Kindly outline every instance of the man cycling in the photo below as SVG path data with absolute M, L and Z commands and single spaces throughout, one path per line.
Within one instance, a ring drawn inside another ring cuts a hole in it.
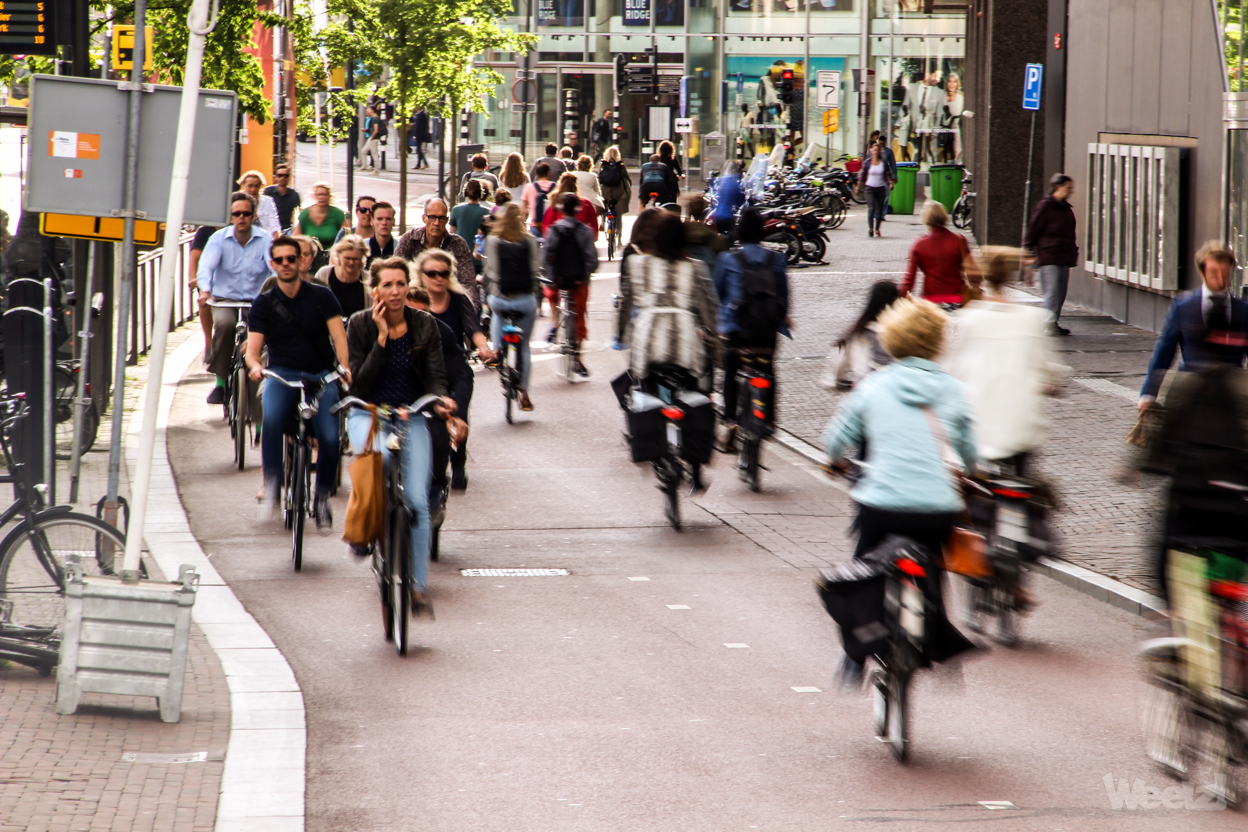
M 300 253 L 298 241 L 283 235 L 272 243 L 272 266 L 277 278 L 277 286 L 255 298 L 250 311 L 250 332 L 245 356 L 251 380 L 258 382 L 262 379 L 261 349 L 269 346 L 269 370 L 287 381 L 318 381 L 336 367 L 347 364 L 348 352 L 340 305 L 329 288 L 300 279 L 298 268 Z M 286 425 L 292 420 L 299 403 L 299 391 L 273 379 L 266 379 L 263 388 L 264 419 L 261 439 L 264 480 L 262 519 L 272 518 L 283 473 L 282 451 Z M 339 398 L 337 384 L 325 384 L 319 399 L 319 412 L 312 422 L 318 445 L 316 481 L 313 514 L 318 531 L 327 532 L 333 525 L 328 501 L 336 481 L 339 452 L 338 418 L 332 411 Z M 342 370 L 344 380 L 350 382 L 350 371 Z
M 210 348 L 206 357 L 207 368 L 216 376 L 216 386 L 207 398 L 208 404 L 221 404 L 224 400 L 226 379 L 231 367 L 235 330 L 240 314 L 244 321 L 248 321 L 248 310 L 270 272 L 269 251 L 270 237 L 253 231 L 257 202 L 249 194 L 240 191 L 233 194 L 231 200 L 231 225 L 212 234 L 199 260 L 196 279 L 200 302 L 208 305 L 212 311 L 212 330 Z
M 759 349 L 774 353 L 778 334 L 791 337 L 787 312 L 789 295 L 784 254 L 762 248 L 763 220 L 757 209 L 747 208 L 741 212 L 737 225 L 737 238 L 741 245 L 740 250 L 718 254 L 713 279 L 720 300 L 719 329 L 726 342 L 723 391 L 725 434 L 723 445 L 731 449 L 735 435 L 738 410 L 738 373 L 741 368 L 741 349 Z
M 641 167 L 639 192 L 640 206 L 644 209 L 653 196 L 655 207 L 659 207 L 671 201 L 678 192 L 679 186 L 670 168 L 664 163 L 658 154 L 652 154 L 649 161 Z
M 430 393 L 442 397 L 442 403 L 435 406 L 435 413 L 444 418 L 455 411 L 455 402 L 447 397 L 447 375 L 437 321 L 431 314 L 406 306 L 410 274 L 407 262 L 400 256 L 374 262 L 370 268 L 373 302 L 372 307 L 355 314 L 349 321 L 348 349 L 353 378 L 350 394 L 373 404 L 403 407 Z M 388 433 L 405 430 L 403 469 L 405 503 L 418 519 L 411 527 L 411 601 L 413 613 L 433 611 L 426 594 L 431 533 L 429 498 L 432 464 L 432 444 L 424 417 L 384 422 L 373 444 L 389 465 Z M 363 452 L 372 420 L 371 414 L 357 408 L 348 415 L 348 431 L 355 453 Z M 357 556 L 367 551 L 352 547 Z
M 394 256 L 397 240 L 393 236 L 393 229 L 395 221 L 395 209 L 390 203 L 382 201 L 374 204 L 373 209 L 373 222 L 374 232 L 372 237 L 368 239 L 369 251 L 366 266 L 379 259 L 383 260 Z

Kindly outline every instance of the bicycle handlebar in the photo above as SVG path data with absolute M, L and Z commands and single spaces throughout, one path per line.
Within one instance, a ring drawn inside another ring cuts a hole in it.
M 302 389 L 305 383 L 301 380 L 297 381 L 289 381 L 269 369 L 262 369 L 262 376 L 266 378 L 271 378 L 276 380 L 288 387 L 295 389 Z M 340 375 L 337 369 L 329 372 L 318 380 L 323 384 L 327 384 L 339 378 Z
M 415 414 L 422 414 L 436 404 L 441 403 L 442 397 L 432 394 L 427 394 L 406 407 L 398 407 L 373 404 L 353 396 L 344 397 L 332 410 L 335 414 L 345 408 L 352 407 L 361 409 L 384 416 L 394 414 L 402 418 Z

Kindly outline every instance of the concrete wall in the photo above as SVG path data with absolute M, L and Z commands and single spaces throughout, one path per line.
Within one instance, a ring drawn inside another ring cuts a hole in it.
M 1188 150 L 1181 230 L 1182 242 L 1180 285 L 1189 288 L 1199 282 L 1191 257 L 1204 240 L 1223 236 L 1220 220 L 1223 134 L 1221 118 L 1224 79 L 1217 50 L 1216 31 L 1210 0 L 1068 0 L 1066 38 L 1065 171 L 1076 178 L 1078 191 L 1072 202 L 1078 219 L 1081 254 L 1085 240 L 1087 145 L 1104 132 L 1145 137 L 1123 143 L 1154 144 L 1147 136 L 1182 137 L 1195 140 L 1196 146 Z M 1104 312 L 1130 324 L 1157 332 L 1162 324 L 1170 297 L 1093 277 L 1080 268 L 1072 270 L 1069 300 Z

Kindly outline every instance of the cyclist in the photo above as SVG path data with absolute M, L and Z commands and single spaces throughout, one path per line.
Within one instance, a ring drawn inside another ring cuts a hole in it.
M 386 259 L 395 255 L 396 241 L 392 234 L 395 220 L 395 209 L 390 203 L 382 201 L 374 204 L 373 209 L 373 221 L 374 231 L 373 235 L 368 241 L 369 251 L 366 265 L 370 265 L 376 259 Z
M 623 163 L 619 148 L 613 145 L 607 148 L 602 157 L 598 174 L 598 181 L 601 188 L 603 201 L 607 209 L 614 208 L 617 214 L 617 229 L 622 229 L 623 216 L 628 212 L 632 195 L 632 182 L 627 169 Z
M 231 196 L 231 225 L 216 231 L 209 239 L 199 260 L 196 280 L 200 301 L 205 302 L 212 311 L 211 349 L 206 353 L 206 368 L 216 376 L 216 385 L 207 400 L 209 404 L 221 404 L 224 400 L 227 375 L 230 371 L 234 348 L 235 328 L 240 316 L 247 321 L 248 309 L 237 305 L 243 303 L 250 304 L 260 292 L 260 288 L 270 272 L 269 249 L 271 238 L 253 228 L 257 201 L 247 193 L 239 191 Z
M 573 372 L 582 380 L 590 376 L 580 357 L 580 342 L 588 338 L 586 317 L 591 275 L 596 271 L 599 262 L 594 240 L 594 232 L 578 218 L 582 210 L 582 200 L 573 192 L 563 194 L 559 207 L 562 217 L 550 227 L 544 252 L 547 273 L 555 286 L 546 288 L 546 296 L 556 317 L 555 328 L 560 324 L 557 319 L 560 289 L 571 291 L 575 323 Z
M 396 255 L 413 262 L 422 251 L 440 249 L 450 254 L 454 259 L 455 276 L 476 307 L 480 308 L 479 288 L 475 278 L 476 272 L 470 244 L 461 237 L 448 232 L 449 208 L 445 200 L 435 197 L 426 202 L 424 208 L 424 226 L 412 229 L 400 238 L 395 251 Z
M 314 277 L 314 282 L 328 286 L 334 294 L 342 308 L 344 317 L 348 317 L 357 312 L 369 307 L 366 290 L 363 280 L 363 268 L 369 247 L 367 241 L 354 235 L 348 235 L 336 242 L 331 251 L 330 264 L 319 270 Z
M 541 161 L 535 167 L 535 178 L 528 184 L 524 186 L 520 200 L 528 213 L 528 220 L 531 233 L 538 237 L 542 236 L 542 221 L 545 216 L 550 195 L 556 185 L 551 178 L 551 165 L 545 161 Z
M 656 207 L 671 201 L 672 195 L 678 191 L 679 185 L 671 168 L 663 163 L 659 154 L 652 154 L 649 161 L 642 166 L 640 173 L 640 189 L 639 196 L 641 208 L 645 208 L 653 195 Z
M 971 255 L 968 242 L 964 236 L 947 230 L 948 216 L 942 204 L 931 199 L 923 210 L 922 221 L 929 230 L 928 234 L 920 238 L 912 245 L 906 274 L 899 291 L 902 296 L 908 296 L 915 287 L 918 270 L 924 274 L 921 296 L 932 303 L 948 307 L 961 306 L 965 300 L 967 289 L 966 274 L 975 272 L 976 266 Z
M 944 346 L 946 315 L 936 306 L 926 301 L 901 299 L 880 315 L 882 344 L 895 361 L 875 371 L 844 399 L 824 435 L 824 445 L 835 469 L 847 469 L 846 448 L 870 444 L 870 463 L 850 493 L 859 508 L 854 527 L 860 535 L 853 557 L 862 558 L 891 534 L 909 538 L 936 554 L 953 531 L 955 516 L 965 509 L 964 498 L 945 458 L 955 457 L 966 470 L 974 470 L 976 451 L 971 416 L 961 383 L 935 363 Z M 940 614 L 931 622 L 925 651 L 930 659 L 939 662 L 968 644 L 944 618 L 939 576 L 934 573 L 924 589 Z M 860 684 L 864 667 L 847 654 L 840 670 L 843 685 Z
M 430 312 L 453 332 L 456 344 L 462 347 L 470 343 L 484 362 L 493 361 L 493 353 L 484 334 L 481 330 L 476 311 L 454 274 L 450 255 L 440 249 L 423 252 L 417 259 L 414 268 L 421 286 L 428 292 L 430 299 Z M 467 488 L 465 443 L 460 443 L 452 458 L 452 489 L 462 490 Z M 471 387 L 466 398 L 456 401 L 459 417 L 467 420 L 471 397 Z
M 740 250 L 719 254 L 713 279 L 720 303 L 718 319 L 720 333 L 726 340 L 723 392 L 725 435 L 722 444 L 729 449 L 733 446 L 738 412 L 738 375 L 741 365 L 740 349 L 761 349 L 774 352 L 779 333 L 791 338 L 787 313 L 789 294 L 784 254 L 761 247 L 764 221 L 757 209 L 747 208 L 741 212 L 736 229 Z
M 262 193 L 262 189 L 266 184 L 265 176 L 257 170 L 251 170 L 244 173 L 237 182 L 239 189 L 247 193 L 257 201 L 257 214 L 254 225 L 275 238 L 282 233 L 276 202 L 272 197 Z
M 520 377 L 519 404 L 522 411 L 533 411 L 533 406 L 528 391 L 531 369 L 530 341 L 537 314 L 536 296 L 540 288 L 541 250 L 537 241 L 525 228 L 523 208 L 510 202 L 495 218 L 485 242 L 485 257 L 484 276 L 489 308 L 496 314 L 513 313 L 518 315 L 517 325 L 521 330 L 518 358 Z M 502 346 L 502 325 L 491 326 L 492 346 L 496 353 Z
M 375 232 L 373 216 L 376 200 L 372 196 L 362 195 L 357 198 L 355 209 L 357 224 L 354 228 L 348 224 L 344 224 L 336 236 L 335 243 L 349 235 L 354 235 L 366 240 L 371 238 Z
M 336 367 L 346 365 L 348 353 L 341 308 L 330 289 L 301 279 L 298 271 L 299 243 L 286 235 L 275 240 L 272 247 L 272 266 L 277 277 L 276 287 L 258 296 L 252 304 L 246 358 L 252 381 L 262 380 L 261 349 L 268 346 L 270 371 L 288 381 L 317 381 Z M 273 517 L 282 476 L 282 452 L 285 430 L 299 404 L 298 391 L 272 379 L 265 379 L 262 393 L 264 417 L 261 442 L 264 477 L 264 496 L 261 509 L 263 519 Z M 317 468 L 313 514 L 318 531 L 327 532 L 333 525 L 328 499 L 335 486 L 339 453 L 338 417 L 331 411 L 339 398 L 337 384 L 325 384 L 319 398 L 319 410 L 312 422 L 318 445 Z M 350 382 L 350 371 L 340 370 L 345 381 Z
M 410 272 L 408 262 L 400 256 L 374 262 L 370 268 L 373 307 L 355 314 L 349 321 L 348 347 L 352 376 L 351 395 L 377 405 L 406 406 L 427 394 L 441 395 L 443 402 L 435 407 L 435 413 L 444 418 L 455 411 L 455 402 L 447 397 L 447 375 L 436 317 L 406 306 Z M 398 430 L 405 431 L 403 470 L 404 500 L 418 520 L 411 528 L 412 611 L 432 611 L 426 595 L 431 526 L 429 503 L 432 449 L 425 418 L 416 417 L 387 423 L 375 438 L 375 447 L 389 464 L 388 434 Z M 367 412 L 352 409 L 348 417 L 348 432 L 356 454 L 363 451 L 373 417 Z M 367 554 L 353 547 L 355 554 Z

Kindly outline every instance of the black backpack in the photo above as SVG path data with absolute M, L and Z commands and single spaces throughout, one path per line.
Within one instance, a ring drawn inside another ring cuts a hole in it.
M 741 253 L 735 254 L 742 271 L 741 294 L 734 311 L 734 317 L 741 338 L 756 340 L 766 340 L 774 337 L 784 322 L 787 311 L 787 303 L 779 295 L 776 288 L 776 277 L 769 262 L 755 265 Z
M 644 194 L 648 189 L 653 189 L 662 193 L 666 193 L 667 183 L 667 168 L 660 163 L 648 163 L 643 170 L 641 185 Z
M 571 289 L 586 282 L 587 278 L 585 259 L 577 237 L 581 223 L 577 220 L 576 225 L 555 225 L 550 228 L 546 245 L 548 250 L 548 261 L 551 265 L 550 277 L 559 289 Z
M 534 185 L 537 194 L 534 205 L 534 214 L 531 224 L 540 227 L 545 217 L 547 196 L 554 190 L 555 184 L 550 182 L 550 187 L 544 190 L 537 184 Z
M 601 185 L 612 187 L 620 185 L 623 179 L 622 168 L 622 163 L 618 162 L 609 162 L 603 161 L 598 179 Z
M 498 277 L 496 291 L 503 296 L 523 295 L 533 292 L 533 278 L 530 265 L 529 248 L 525 241 L 515 242 L 497 239 L 496 243 L 497 271 Z

